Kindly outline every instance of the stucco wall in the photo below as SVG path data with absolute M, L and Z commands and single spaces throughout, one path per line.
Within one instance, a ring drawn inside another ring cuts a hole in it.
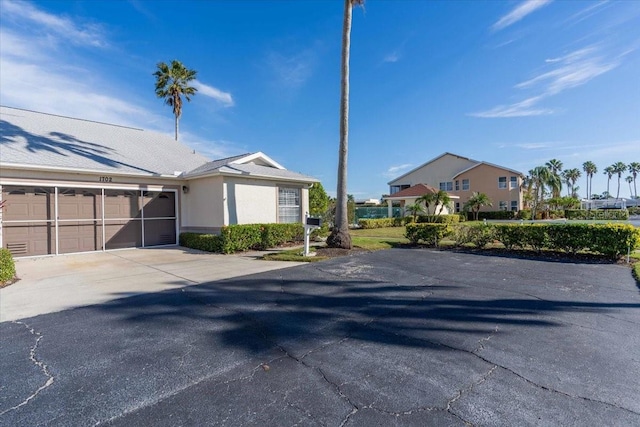
M 224 219 L 223 198 L 223 177 L 219 176 L 189 180 L 185 184 L 189 189 L 188 194 L 182 194 L 181 205 L 182 216 L 181 227 L 193 230 L 202 230 L 218 228 L 225 225 Z
M 431 163 L 420 168 L 399 179 L 397 179 L 389 183 L 390 186 L 399 185 L 407 185 L 412 186 L 421 183 L 429 185 L 438 189 L 440 182 L 444 182 L 451 181 L 452 176 L 461 171 L 474 165 L 476 163 L 463 158 L 449 154 L 447 154 Z
M 518 210 L 522 209 L 522 194 L 520 190 L 522 179 L 516 173 L 486 164 L 482 164 L 456 177 L 454 181 L 454 190 L 455 188 L 455 180 L 460 181 L 460 191 L 453 191 L 451 193 L 460 197 L 460 207 L 471 197 L 473 192 L 478 192 L 485 193 L 491 200 L 493 206 L 484 206 L 480 211 L 492 211 L 499 210 L 499 201 L 507 201 L 507 210 L 511 210 L 511 200 L 518 201 Z M 506 177 L 507 181 L 507 189 L 501 189 L 498 186 L 498 177 Z M 469 179 L 470 187 L 468 191 L 462 191 L 462 179 Z M 510 188 L 510 176 L 517 176 L 517 187 L 513 189 Z
M 271 181 L 225 177 L 225 224 L 275 223 L 277 220 L 277 184 Z

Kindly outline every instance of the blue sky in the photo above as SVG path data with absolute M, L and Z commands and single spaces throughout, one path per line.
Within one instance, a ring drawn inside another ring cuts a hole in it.
M 601 170 L 617 161 L 640 161 L 640 1 L 469 1 L 367 0 L 365 7 L 354 10 L 352 37 L 349 166 L 348 191 L 358 199 L 377 198 L 388 191 L 387 182 L 445 151 L 513 168 L 525 172 L 555 157 L 563 161 L 565 168 L 579 167 L 589 159 Z M 265 1 L 141 1 L 0 1 L 0 103 L 4 105 L 173 133 L 173 111 L 154 95 L 154 73 L 157 62 L 177 59 L 198 72 L 198 94 L 183 109 L 180 140 L 213 159 L 247 152 L 262 151 L 290 169 L 320 178 L 328 192 L 335 195 L 338 136 L 342 0 Z M 594 192 L 606 190 L 606 178 L 600 172 L 594 180 Z M 628 185 L 623 182 L 620 195 L 628 196 Z

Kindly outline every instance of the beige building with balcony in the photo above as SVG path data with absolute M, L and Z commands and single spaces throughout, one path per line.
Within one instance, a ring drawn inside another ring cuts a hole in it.
M 523 200 L 522 181 L 524 176 L 521 172 L 505 167 L 482 161 L 478 161 L 454 154 L 446 152 L 441 155 L 389 182 L 390 190 L 388 200 L 393 199 L 395 194 L 420 184 L 424 184 L 446 192 L 458 198 L 454 200 L 454 212 L 460 212 L 466 202 L 474 192 L 484 193 L 491 199 L 493 206 L 484 206 L 480 211 L 503 210 L 517 211 L 523 209 Z

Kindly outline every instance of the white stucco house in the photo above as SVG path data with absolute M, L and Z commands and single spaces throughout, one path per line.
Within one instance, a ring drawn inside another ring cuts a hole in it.
M 166 135 L 145 130 L 0 106 L 0 191 L 3 207 L 0 213 L 0 245 L 8 249 L 16 256 L 34 256 L 177 244 L 179 233 L 186 231 L 217 233 L 221 227 L 232 224 L 302 222 L 304 214 L 308 209 L 308 190 L 318 179 L 290 171 L 262 152 L 250 153 L 212 161 Z

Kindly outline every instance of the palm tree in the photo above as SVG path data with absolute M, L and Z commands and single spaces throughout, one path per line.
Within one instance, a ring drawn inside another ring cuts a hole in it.
M 446 191 L 440 190 L 435 196 L 435 202 L 434 206 L 437 207 L 439 206 L 438 213 L 437 211 L 436 215 L 440 215 L 446 206 L 448 206 L 451 201 L 451 199 L 449 195 Z
M 568 175 L 569 171 L 568 169 L 566 170 L 565 170 L 561 173 L 561 177 L 563 181 L 563 182 L 567 184 L 567 191 L 568 191 L 567 195 L 570 196 L 571 194 L 571 182 Z
M 478 221 L 478 214 L 480 210 L 483 206 L 492 206 L 491 201 L 487 195 L 483 193 L 473 192 L 472 196 L 465 203 L 463 207 L 464 210 L 467 211 L 471 210 L 474 215 L 474 220 Z
M 552 191 L 552 198 L 560 197 L 562 186 L 562 180 L 560 174 L 562 170 L 563 164 L 560 160 L 552 159 L 545 164 L 545 165 L 550 171 L 554 178 L 548 182 Z
M 633 199 L 633 193 L 632 189 L 631 184 L 634 180 L 632 176 L 627 176 L 625 179 L 626 181 L 629 185 L 630 194 Z
M 592 162 L 590 161 L 586 161 L 588 162 L 583 163 L 583 169 L 586 175 L 587 179 L 587 198 L 591 200 L 592 186 L 592 179 L 595 173 L 597 173 L 597 169 L 596 165 Z
M 338 166 L 337 187 L 337 198 L 336 221 L 331 234 L 327 239 L 327 246 L 337 248 L 349 249 L 352 247 L 351 238 L 349 234 L 347 216 L 347 170 L 348 136 L 349 92 L 349 66 L 350 44 L 352 17 L 352 10 L 354 5 L 363 5 L 365 0 L 345 0 L 342 35 L 341 74 L 340 126 L 339 162 Z
M 627 169 L 627 165 L 625 163 L 621 162 L 616 162 L 611 166 L 613 174 L 617 174 L 618 178 L 617 192 L 616 199 L 618 199 L 619 198 L 620 186 L 622 175 Z
M 609 187 L 610 181 L 614 173 L 613 168 L 613 166 L 609 166 L 605 168 L 604 169 L 603 174 L 607 175 L 608 178 L 607 183 L 607 188 L 606 193 L 610 195 L 610 189 Z
M 577 199 L 577 188 L 575 184 L 581 176 L 582 175 L 580 170 L 576 168 L 573 168 L 565 171 L 567 178 L 567 183 L 571 190 L 570 194 L 568 194 L 572 197 L 576 197 Z
M 545 188 L 547 185 L 552 188 L 557 188 L 557 183 L 558 177 L 552 173 L 548 167 L 544 166 L 539 166 L 529 171 L 529 174 L 531 178 L 531 183 L 534 193 L 534 200 L 532 212 L 532 218 L 535 218 L 538 207 L 543 203 L 545 194 Z
M 423 203 L 425 207 L 425 211 L 428 216 L 430 214 L 429 209 L 430 205 L 436 201 L 436 194 L 438 193 L 427 193 L 419 197 L 416 201 L 416 203 Z
M 640 174 L 640 162 L 633 162 L 628 165 L 628 171 L 632 174 L 634 187 L 634 192 L 635 198 L 638 198 L 637 188 L 636 185 L 636 179 L 639 172 Z
M 183 103 L 182 96 L 189 102 L 192 96 L 197 92 L 196 88 L 189 86 L 190 82 L 196 79 L 197 71 L 188 69 L 178 60 L 172 60 L 170 66 L 163 62 L 157 63 L 157 71 L 153 74 L 156 78 L 155 88 L 155 92 L 158 98 L 164 98 L 166 104 L 173 108 L 173 112 L 175 116 L 175 139 L 178 140 L 178 136 L 179 120 L 181 116 Z
M 416 203 L 405 206 L 405 210 L 411 214 L 412 214 L 413 219 L 414 224 L 415 223 L 418 215 L 423 212 L 423 210 L 422 205 L 421 207 L 419 203 Z

